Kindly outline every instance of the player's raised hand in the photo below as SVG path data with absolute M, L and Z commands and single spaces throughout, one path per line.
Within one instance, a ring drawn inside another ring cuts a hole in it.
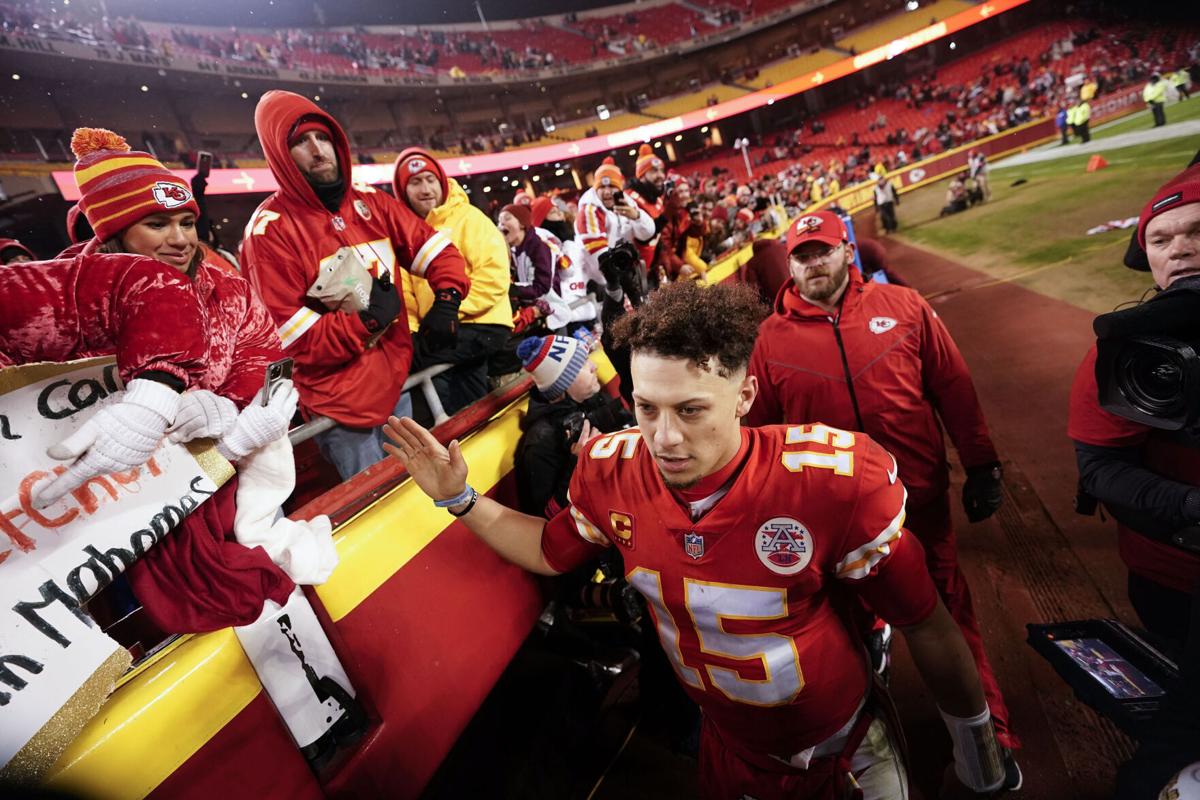
M 465 489 L 468 469 L 457 440 L 453 440 L 447 449 L 427 430 L 412 419 L 392 416 L 384 427 L 384 433 L 390 441 L 383 444 L 383 449 L 401 462 L 422 491 L 436 501 L 452 498 L 461 494 Z

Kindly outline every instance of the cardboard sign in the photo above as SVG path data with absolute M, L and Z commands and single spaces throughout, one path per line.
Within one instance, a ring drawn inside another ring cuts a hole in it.
M 232 467 L 209 446 L 174 445 L 164 440 L 147 464 L 124 473 L 97 477 L 42 510 L 33 507 L 29 495 L 40 482 L 52 479 L 63 467 L 45 454 L 48 447 L 72 434 L 105 403 L 117 401 L 122 388 L 112 358 L 57 364 L 36 364 L 0 371 L 0 775 L 11 775 L 10 763 L 19 763 L 25 779 L 50 766 L 71 739 L 58 727 L 56 753 L 40 742 L 35 762 L 29 762 L 28 744 L 105 663 L 128 662 L 119 645 L 98 629 L 82 606 L 163 537 L 233 474 Z M 91 714 L 69 714 L 76 734 L 108 693 L 81 692 L 91 698 Z

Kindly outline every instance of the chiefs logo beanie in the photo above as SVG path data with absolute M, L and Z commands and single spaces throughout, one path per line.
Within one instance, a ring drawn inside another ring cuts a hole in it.
M 188 183 L 167 169 L 149 153 L 132 151 L 125 139 L 112 131 L 100 128 L 78 128 L 71 138 L 71 149 L 77 159 L 74 172 L 81 197 L 79 207 L 101 242 L 109 241 L 133 224 L 154 213 L 173 213 L 187 209 L 199 216 L 200 211 Z

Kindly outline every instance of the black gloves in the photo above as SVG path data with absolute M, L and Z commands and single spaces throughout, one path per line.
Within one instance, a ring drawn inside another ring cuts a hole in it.
M 373 334 L 383 331 L 397 317 L 403 306 L 401 297 L 392 283 L 389 274 L 385 273 L 380 277 L 373 278 L 368 307 L 365 311 L 359 312 L 359 316 L 367 330 Z
M 638 278 L 638 272 L 640 257 L 636 248 L 631 242 L 623 241 L 612 246 L 598 257 L 600 270 L 606 281 L 606 291 L 612 296 L 616 295 L 618 286 L 635 306 L 640 304 L 642 297 L 642 288 Z
M 1003 498 L 1002 489 L 1002 470 L 998 461 L 966 468 L 967 475 L 962 494 L 963 505 L 969 521 L 973 523 L 987 519 L 1000 507 Z
M 459 326 L 458 310 L 463 296 L 453 288 L 436 289 L 435 301 L 423 317 L 419 331 L 429 351 L 434 352 L 452 349 L 457 345 Z

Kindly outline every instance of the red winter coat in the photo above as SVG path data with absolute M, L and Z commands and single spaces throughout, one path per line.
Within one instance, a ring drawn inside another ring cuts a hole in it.
M 239 259 L 251 284 L 259 291 L 275 322 L 286 353 L 297 361 L 294 379 L 304 408 L 310 413 L 326 415 L 345 425 L 359 427 L 381 425 L 393 411 L 410 368 L 412 344 L 404 310 L 378 339 L 369 332 L 356 313 L 330 312 L 321 304 L 305 297 L 323 262 L 345 246 L 355 247 L 373 276 L 393 273 L 398 266 L 426 279 L 436 289 L 455 288 L 466 298 L 470 285 L 461 255 L 444 234 L 436 232 L 404 204 L 370 187 L 350 187 L 349 180 L 352 161 L 347 137 L 334 119 L 306 99 L 288 92 L 270 91 L 261 99 L 255 114 L 256 129 L 270 168 L 281 188 L 259 206 L 247 227 Z M 346 190 L 337 214 L 328 212 L 291 158 L 286 139 L 295 122 L 306 116 L 321 118 L 330 129 Z
M 762 324 L 748 371 L 758 377 L 759 395 L 745 421 L 748 425 L 821 422 L 839 428 L 864 431 L 891 452 L 897 460 L 900 477 L 908 489 L 912 509 L 937 499 L 948 488 L 948 472 L 942 428 L 944 424 L 965 466 L 974 466 L 998 460 L 966 364 L 944 325 L 921 296 L 909 288 L 865 282 L 853 267 L 837 318 L 801 298 L 790 279 L 778 293 L 774 314 Z M 861 426 L 855 416 L 855 399 L 861 416 Z
M 116 353 L 119 375 L 127 382 L 148 370 L 166 372 L 189 386 L 197 386 L 208 367 L 207 319 L 188 278 L 177 270 L 148 257 L 123 254 L 90 254 L 55 260 L 0 267 L 0 367 L 48 360 L 59 362 L 102 353 Z

